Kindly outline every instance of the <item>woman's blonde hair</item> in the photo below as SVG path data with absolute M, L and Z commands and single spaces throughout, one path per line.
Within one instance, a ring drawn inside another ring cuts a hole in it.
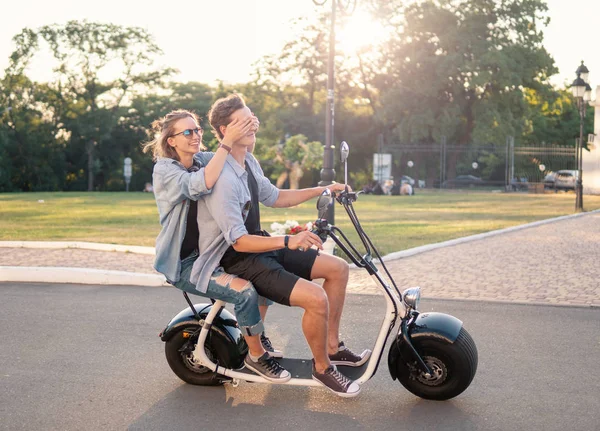
M 155 135 L 155 138 L 143 144 L 143 153 L 152 152 L 154 162 L 160 157 L 165 157 L 180 160 L 178 155 L 173 147 L 168 144 L 168 138 L 172 136 L 175 132 L 174 127 L 176 122 L 182 119 L 190 117 L 199 125 L 199 117 L 194 113 L 187 110 L 180 109 L 171 111 L 163 117 L 152 122 L 151 127 Z M 200 150 L 207 149 L 200 142 Z

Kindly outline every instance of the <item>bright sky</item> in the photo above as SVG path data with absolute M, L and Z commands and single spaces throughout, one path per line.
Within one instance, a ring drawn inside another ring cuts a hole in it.
M 179 81 L 198 81 L 212 84 L 220 79 L 226 82 L 248 82 L 251 78 L 252 64 L 263 55 L 279 53 L 284 43 L 293 38 L 290 22 L 294 18 L 315 13 L 318 7 L 310 0 L 204 0 L 185 2 L 176 2 L 148 0 L 104 0 L 100 2 L 90 2 L 78 0 L 24 0 L 12 2 L 0 29 L 0 67 L 3 71 L 8 63 L 8 57 L 14 49 L 12 38 L 25 27 L 34 28 L 53 23 L 62 24 L 72 19 L 112 23 L 129 26 L 139 26 L 150 32 L 164 52 L 163 63 L 180 70 Z M 546 47 L 555 60 L 560 72 L 551 82 L 561 87 L 575 78 L 575 70 L 582 59 L 590 70 L 590 82 L 593 87 L 600 84 L 600 72 L 599 29 L 594 28 L 600 21 L 600 0 L 546 0 L 550 8 L 551 23 L 545 32 Z M 31 74 L 34 79 L 43 79 L 44 61 L 37 61 Z M 370 32 L 350 32 L 354 36 Z M 322 8 L 330 9 L 330 0 Z M 358 19 L 367 17 L 359 14 Z M 219 48 L 225 42 L 225 48 Z

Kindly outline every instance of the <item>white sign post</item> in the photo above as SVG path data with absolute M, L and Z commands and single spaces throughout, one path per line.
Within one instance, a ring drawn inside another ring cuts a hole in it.
M 126 185 L 126 189 L 127 193 L 129 191 L 129 187 L 130 181 L 132 174 L 132 159 L 128 157 L 124 159 L 124 174 Z
M 374 153 L 373 158 L 373 179 L 379 182 L 380 184 L 391 177 L 392 169 L 392 155 L 388 153 Z

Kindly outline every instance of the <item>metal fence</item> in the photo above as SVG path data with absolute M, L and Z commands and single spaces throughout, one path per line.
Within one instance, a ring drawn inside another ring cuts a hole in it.
M 507 137 L 505 142 L 501 144 L 494 143 L 461 145 L 447 142 L 443 137 L 440 142 L 399 144 L 382 146 L 379 151 L 392 155 L 392 174 L 394 179 L 410 177 L 415 180 L 415 187 L 448 189 L 457 188 L 498 188 L 509 191 L 543 191 L 544 178 L 560 170 L 576 170 L 576 152 L 574 146 L 563 146 L 542 144 L 525 146 L 516 144 L 513 137 Z

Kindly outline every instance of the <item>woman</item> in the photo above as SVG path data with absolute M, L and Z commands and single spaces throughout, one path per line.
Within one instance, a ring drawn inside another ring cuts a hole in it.
M 243 330 L 249 349 L 245 362 L 247 367 L 269 380 L 281 382 L 291 379 L 290 373 L 282 368 L 264 349 L 260 337 L 264 329 L 258 306 L 258 295 L 250 282 L 224 272 L 221 268 L 217 268 L 212 276 L 208 286 L 197 286 L 190 281 L 191 270 L 198 256 L 199 231 L 197 221 L 197 199 L 210 192 L 220 174 L 231 148 L 231 143 L 258 129 L 258 121 L 255 116 L 242 122 L 234 122 L 227 129 L 227 133 L 215 153 L 200 152 L 206 148 L 202 145 L 202 130 L 194 113 L 184 110 L 175 110 L 152 123 L 152 128 L 157 134 L 156 138 L 144 144 L 144 152 L 152 151 L 155 162 L 153 173 L 153 188 L 162 227 L 156 241 L 155 269 L 164 275 L 169 283 L 186 292 L 233 303 L 239 325 Z

